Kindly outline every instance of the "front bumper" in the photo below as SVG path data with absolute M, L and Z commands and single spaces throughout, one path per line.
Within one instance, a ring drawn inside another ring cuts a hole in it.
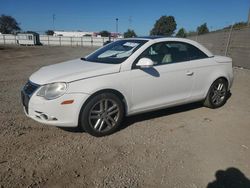
M 87 99 L 89 96 L 88 94 L 78 93 L 66 94 L 56 99 L 52 100 L 47 100 L 41 97 L 37 96 L 36 97 L 36 92 L 30 97 L 27 95 L 22 90 L 22 101 L 24 109 L 26 115 L 36 121 L 41 123 L 55 126 L 64 127 L 77 127 L 78 125 L 78 120 L 80 111 L 83 104 Z M 73 100 L 75 101 L 71 104 L 67 104 L 63 105 L 60 103 L 67 100 Z

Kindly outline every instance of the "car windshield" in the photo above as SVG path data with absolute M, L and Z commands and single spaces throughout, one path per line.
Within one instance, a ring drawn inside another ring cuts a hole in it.
M 146 40 L 121 40 L 110 43 L 109 45 L 108 45 L 98 50 L 86 58 L 87 61 L 101 63 L 119 64 L 122 63 L 124 61 L 130 56 L 139 48 L 148 41 Z

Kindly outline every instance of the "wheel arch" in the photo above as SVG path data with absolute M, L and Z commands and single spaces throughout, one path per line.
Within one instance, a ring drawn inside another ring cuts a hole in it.
M 78 123 L 80 122 L 80 118 L 82 111 L 87 103 L 95 96 L 103 93 L 111 93 L 116 95 L 121 101 L 123 105 L 124 109 L 125 116 L 127 113 L 128 106 L 127 101 L 124 95 L 119 91 L 115 89 L 102 89 L 100 90 L 99 90 L 90 95 L 87 99 L 82 105 L 81 109 L 78 116 Z
M 220 76 L 218 77 L 212 81 L 210 87 L 216 80 L 220 79 L 224 79 L 227 83 L 228 84 L 229 84 L 229 81 L 227 77 L 225 76 Z M 227 85 L 227 86 L 228 86 L 229 85 Z M 228 89 L 228 88 L 227 87 L 227 89 Z
M 219 75 L 221 76 L 213 77 L 215 78 L 211 80 L 209 84 L 209 86 L 206 90 L 205 96 L 203 97 L 206 97 L 210 89 L 210 88 L 215 81 L 222 78 L 223 79 L 227 82 L 227 88 L 228 86 L 227 91 L 229 88 L 229 81 L 227 77 L 223 75 Z

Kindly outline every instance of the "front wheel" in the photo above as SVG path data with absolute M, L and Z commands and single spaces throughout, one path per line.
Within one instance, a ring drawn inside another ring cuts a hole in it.
M 214 82 L 211 86 L 209 90 L 206 98 L 204 102 L 204 106 L 206 106 L 210 108 L 216 108 L 220 107 L 224 105 L 227 99 L 228 93 L 227 88 L 228 90 L 228 84 L 226 80 L 222 78 L 220 78 L 215 81 Z
M 124 114 L 124 109 L 123 104 L 121 101 L 115 94 L 111 93 L 102 93 L 91 98 L 83 108 L 80 117 L 80 125 L 85 131 L 94 136 L 98 137 L 107 135 L 111 134 L 116 131 L 119 127 L 123 118 Z

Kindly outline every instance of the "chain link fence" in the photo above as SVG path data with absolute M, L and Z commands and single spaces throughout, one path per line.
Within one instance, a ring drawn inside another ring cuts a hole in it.
M 250 69 L 250 28 L 248 25 L 248 27 L 237 29 L 232 28 L 215 32 L 211 32 L 207 34 L 189 37 L 188 38 L 196 41 L 202 44 L 206 47 L 212 52 L 216 55 L 225 55 L 231 57 L 233 60 L 233 65 L 241 67 Z

